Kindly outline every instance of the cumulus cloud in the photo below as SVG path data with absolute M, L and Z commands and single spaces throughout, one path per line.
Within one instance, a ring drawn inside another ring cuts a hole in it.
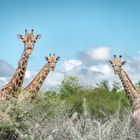
M 93 60 L 99 60 L 100 61 L 108 59 L 110 56 L 111 49 L 108 47 L 99 47 L 97 48 L 91 48 L 86 51 L 86 55 Z
M 10 77 L 11 77 L 15 70 L 10 64 L 5 61 L 0 59 L 0 86 L 1 86 L 5 85 L 8 81 Z
M 65 76 L 72 75 L 78 77 L 80 80 L 81 85 L 85 86 L 86 87 L 93 87 L 98 83 L 103 80 L 107 80 L 111 83 L 115 80 L 121 83 L 117 75 L 115 75 L 111 66 L 108 62 L 108 59 L 112 58 L 112 55 L 111 48 L 107 47 L 99 47 L 95 48 L 89 48 L 84 51 L 80 52 L 77 53 L 77 59 L 65 60 L 62 64 L 59 69 L 54 71 L 55 72 L 50 72 L 44 83 L 42 87 L 44 89 L 50 89 L 59 88 L 61 84 L 61 83 Z M 124 67 L 124 68 L 130 77 L 133 82 L 134 83 L 140 81 L 140 53 L 136 54 L 138 55 L 133 56 L 123 55 L 123 59 L 127 60 L 127 64 Z M 28 85 L 38 73 L 40 71 L 31 71 L 27 70 L 25 75 L 24 86 L 24 87 Z M 6 77 L 1 75 L 0 80 L 0 84 L 6 83 L 7 82 L 7 78 Z
M 59 85 L 65 76 L 72 75 L 78 77 L 80 80 L 81 85 L 88 87 L 90 86 L 94 86 L 99 82 L 106 79 L 112 79 L 112 78 L 114 75 L 112 70 L 107 61 L 110 57 L 111 51 L 111 49 L 107 47 L 100 47 L 98 48 L 91 48 L 86 50 L 82 52 L 78 52 L 77 55 L 77 59 L 67 60 L 62 63 L 62 65 L 56 75 L 54 71 L 54 74 L 50 74 L 45 83 L 49 85 L 49 86 L 54 85 L 52 86 Z M 93 58 L 93 55 L 97 55 L 95 56 Z M 104 53 L 103 55 L 100 53 Z M 45 86 L 46 85 L 42 86 L 45 87 Z
M 0 59 L 0 77 L 8 77 L 12 75 L 15 69 L 8 63 L 5 61 Z
M 105 78 L 109 78 L 113 76 L 113 72 L 111 68 L 108 64 L 100 64 L 98 65 L 94 65 L 90 67 L 90 70 L 94 72 L 99 72 L 103 74 L 105 76 L 107 77 Z
M 75 68 L 81 65 L 83 63 L 79 60 L 66 60 L 68 61 L 64 61 L 64 63 L 63 63 L 61 68 L 63 72 L 67 72 L 74 69 Z
M 44 83 L 42 88 L 45 89 L 50 89 L 59 88 L 61 83 L 64 78 L 65 75 L 63 75 L 65 74 L 59 71 L 53 71 L 55 72 L 50 72 L 50 73 L 46 79 Z
M 46 89 L 50 88 L 54 88 L 59 87 L 61 83 L 65 76 L 72 75 L 78 77 L 80 80 L 81 85 L 85 86 L 86 87 L 93 87 L 98 83 L 103 80 L 107 80 L 111 82 L 111 83 L 115 80 L 119 80 L 117 76 L 115 74 L 114 76 L 113 70 L 111 66 L 108 62 L 107 60 L 112 57 L 111 54 L 111 48 L 107 47 L 97 47 L 99 48 L 94 48 L 86 49 L 85 51 L 77 53 L 77 59 L 67 60 L 63 62 L 59 70 L 57 71 L 51 72 L 46 79 L 44 83 L 42 88 Z M 129 56 L 125 56 L 123 57 L 128 59 L 128 63 L 126 68 L 125 66 L 125 68 L 130 75 L 130 77 L 134 78 L 135 81 L 137 77 L 131 75 L 135 74 L 133 73 L 138 71 L 137 67 L 134 66 L 137 65 L 138 65 L 139 61 L 137 58 L 134 58 Z M 37 73 L 38 72 L 30 72 L 28 71 L 26 75 L 31 82 L 31 80 L 30 79 L 34 77 Z
M 72 61 L 70 60 L 66 61 L 65 62 L 62 66 L 63 66 L 63 69 L 68 69 L 64 67 L 66 67 L 71 64 L 71 68 L 66 71 L 65 72 L 66 75 L 73 75 L 77 76 L 80 80 L 80 81 L 83 86 L 87 86 L 92 87 L 96 85 L 96 83 L 98 83 L 103 80 L 107 80 L 112 84 L 113 81 L 117 81 L 121 83 L 117 75 L 115 75 L 111 66 L 108 62 L 108 60 L 112 58 L 112 52 L 111 48 L 107 47 L 99 47 L 95 48 L 89 48 L 82 52 L 78 52 L 77 57 L 79 58 L 76 60 L 72 60 L 77 65 L 73 65 L 70 63 L 68 62 Z M 123 59 L 128 61 L 127 62 L 126 66 L 124 66 L 124 68 L 134 83 L 140 81 L 140 53 L 136 54 L 138 55 L 132 56 L 125 55 L 124 54 Z M 118 55 L 120 55 L 119 53 Z
M 8 82 L 8 78 L 2 77 L 0 77 L 0 84 L 1 86 L 6 84 Z
M 98 64 L 98 62 L 103 62 L 109 59 L 111 55 L 111 48 L 107 47 L 99 47 L 95 48 L 89 48 L 84 51 L 79 52 L 78 51 L 77 56 L 81 61 L 82 59 L 82 63 L 91 65 L 92 64 Z

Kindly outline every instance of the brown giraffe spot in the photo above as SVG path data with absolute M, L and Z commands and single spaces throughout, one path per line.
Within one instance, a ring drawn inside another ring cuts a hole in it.
M 39 84 L 42 84 L 42 81 L 40 81 Z
M 24 78 L 21 76 L 20 75 L 19 80 L 22 80 Z
M 29 89 L 29 92 L 32 93 L 32 91 L 33 90 Z
M 15 82 L 16 84 L 17 86 L 18 84 L 18 80 L 17 78 Z
M 19 78 L 21 75 L 21 73 L 19 73 L 18 76 Z
M 22 76 L 24 73 L 25 72 L 21 70 L 20 74 L 21 73 Z
M 22 67 L 24 67 L 26 63 L 25 60 L 22 64 Z
M 25 67 L 23 67 L 22 70 L 25 71 Z
M 13 89 L 14 92 L 16 89 L 14 84 Z
M 37 92 L 39 89 L 38 85 L 36 88 Z
M 21 81 L 19 81 L 18 84 L 18 86 L 21 86 Z
M 35 92 L 35 89 L 34 89 L 30 92 L 33 93 Z
M 3 87 L 1 91 L 4 91 L 6 89 L 4 88 Z
M 42 77 L 42 79 L 45 79 L 46 77 L 45 73 Z

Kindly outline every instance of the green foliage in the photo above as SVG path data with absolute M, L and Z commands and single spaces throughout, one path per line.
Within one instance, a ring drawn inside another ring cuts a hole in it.
M 119 83 L 115 81 L 114 81 L 112 85 L 112 92 L 117 92 L 120 88 L 121 90 L 121 86 L 120 83 Z
M 0 127 L 0 140 L 14 140 L 18 139 L 18 136 L 13 128 L 13 126 L 8 124 L 1 124 Z
M 80 88 L 79 80 L 75 77 L 73 76 L 69 76 L 67 77 L 62 81 L 61 86 L 60 93 L 65 96 L 78 93 Z
M 119 105 L 120 106 L 122 111 L 124 108 L 129 108 L 130 106 L 129 102 L 124 92 L 120 90 L 121 87 L 119 83 L 118 82 L 114 82 L 112 86 L 112 89 L 110 90 L 108 81 L 105 80 L 97 84 L 97 87 L 93 89 L 85 89 L 81 87 L 80 88 L 79 83 L 74 86 L 79 87 L 78 92 L 77 92 L 77 88 L 75 88 L 76 90 L 75 92 L 69 92 L 69 96 L 63 96 L 64 93 L 63 90 L 60 90 L 60 95 L 62 95 L 62 99 L 66 101 L 67 104 L 71 104 L 73 105 L 72 112 L 76 112 L 75 111 L 81 114 L 83 113 L 83 108 L 82 103 L 83 105 L 83 99 L 86 98 L 88 102 L 88 108 L 91 115 L 98 118 L 102 117 L 102 118 L 108 115 L 113 114 L 117 111 Z M 63 87 L 63 88 L 68 86 L 69 88 L 69 82 L 71 79 L 71 77 L 69 77 L 63 80 L 66 82 L 64 82 L 66 86 Z M 74 80 L 76 80 L 76 84 L 78 80 L 73 78 L 72 82 L 75 83 Z M 72 89 L 74 89 L 73 87 Z
M 97 87 L 93 89 L 91 88 L 86 89 L 86 88 L 80 86 L 80 81 L 75 77 L 71 76 L 65 78 L 62 82 L 62 84 L 59 91 L 50 90 L 46 92 L 39 92 L 36 97 L 37 98 L 33 101 L 24 100 L 18 103 L 16 99 L 9 102 L 3 103 L 0 104 L 0 140 L 3 139 L 4 140 L 12 138 L 13 140 L 36 139 L 45 139 L 52 130 L 63 124 L 64 130 L 71 129 L 69 125 L 66 127 L 67 121 L 76 111 L 78 114 L 81 118 L 87 111 L 90 118 L 94 118 L 100 120 L 106 118 L 111 115 L 112 117 L 118 111 L 118 107 L 120 112 L 122 115 L 125 109 L 130 109 L 130 105 L 128 100 L 124 92 L 120 88 L 119 84 L 115 81 L 110 90 L 108 81 L 103 81 L 97 85 Z M 79 120 L 88 123 L 87 120 L 83 120 L 86 116 L 86 115 Z M 83 127 L 82 124 L 78 124 L 78 126 Z M 77 127 L 74 123 L 72 127 Z M 57 122 L 58 126 L 55 126 Z M 85 99 L 86 101 L 86 106 L 85 103 Z M 69 131 L 66 133 L 69 134 Z M 79 130 L 80 128 L 76 128 Z M 69 138 L 72 139 L 72 137 Z M 79 122 L 82 123 L 84 122 Z
M 108 92 L 102 91 L 99 89 L 95 89 L 88 92 L 90 93 L 86 96 L 88 103 L 88 104 L 90 111 L 91 114 L 98 118 L 103 117 L 105 117 L 111 114 L 114 114 L 117 110 L 119 105 L 121 105 L 121 109 L 123 110 L 125 108 L 129 107 L 129 103 L 126 97 L 122 92 L 118 93 L 112 94 L 112 92 Z
M 107 80 L 105 80 L 101 81 L 101 82 L 96 84 L 98 87 L 99 88 L 103 90 L 105 90 L 109 91 L 109 84 Z
M 135 84 L 138 89 L 140 90 L 140 81 Z

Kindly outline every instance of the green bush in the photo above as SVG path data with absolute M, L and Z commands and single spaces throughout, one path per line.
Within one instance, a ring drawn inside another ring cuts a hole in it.
M 59 90 L 57 91 L 50 90 L 45 92 L 41 92 L 37 93 L 36 99 L 32 101 L 24 100 L 20 102 L 17 102 L 17 99 L 12 100 L 12 101 L 0 104 L 0 140 L 12 139 L 15 140 L 37 139 L 41 139 L 40 136 L 41 135 L 43 140 L 47 133 L 51 133 L 52 130 L 57 127 L 55 123 L 60 123 L 66 125 L 62 123 L 72 117 L 75 112 L 78 113 L 79 118 L 88 112 L 88 117 L 93 118 L 98 120 L 102 120 L 111 116 L 115 115 L 119 108 L 120 114 L 124 114 L 124 110 L 130 110 L 130 105 L 128 100 L 123 90 L 119 89 L 121 88 L 118 83 L 114 82 L 111 89 L 107 80 L 97 84 L 96 88 L 85 88 L 81 86 L 79 80 L 75 77 L 71 76 L 67 77 L 63 80 Z M 84 124 L 79 124 L 80 126 Z
M 80 86 L 78 78 L 77 78 L 73 76 L 67 76 L 69 77 L 64 77 L 66 78 L 62 81 L 60 89 L 60 93 L 64 96 L 67 96 L 73 94 L 77 94 L 79 92 L 80 88 Z
M 130 105 L 128 100 L 124 92 L 125 91 L 120 90 L 121 86 L 116 82 L 113 83 L 112 88 L 112 89 L 109 88 L 109 84 L 108 81 L 105 80 L 98 83 L 96 88 L 92 89 L 86 89 L 83 87 L 81 87 L 79 81 L 78 82 L 77 78 L 71 77 L 67 77 L 67 78 L 63 80 L 61 87 L 60 93 L 62 100 L 65 100 L 67 104 L 71 104 L 73 105 L 72 112 L 76 111 L 77 112 L 81 114 L 83 113 L 83 108 L 82 106 L 83 100 L 85 97 L 88 103 L 88 107 L 90 114 L 94 116 L 95 117 L 104 117 L 108 115 L 113 114 L 117 111 L 119 105 L 120 106 L 122 111 L 125 108 L 130 108 Z M 71 89 L 71 85 L 72 86 L 74 85 L 74 88 Z M 77 84 L 70 84 L 72 83 L 76 83 Z M 65 95 L 70 95 L 68 96 L 63 96 Z M 69 90 L 70 89 L 72 90 Z M 69 91 L 71 92 L 68 92 Z M 69 93 L 66 93 L 67 92 Z

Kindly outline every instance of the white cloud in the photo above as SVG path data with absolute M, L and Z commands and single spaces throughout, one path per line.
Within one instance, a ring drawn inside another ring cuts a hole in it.
M 0 77 L 0 86 L 1 86 L 5 85 L 8 81 L 8 78 L 4 77 Z
M 5 61 L 0 59 L 0 77 L 7 77 L 12 76 L 13 72 L 14 72 L 14 68 L 8 63 Z
M 64 73 L 62 73 L 58 71 L 53 71 L 55 72 L 50 72 L 44 83 L 42 88 L 44 89 L 57 88 L 59 87 L 61 83 L 64 78 Z
M 26 69 L 25 78 L 29 79 L 35 76 L 36 72 L 31 71 L 27 70 Z
M 81 54 L 77 56 L 77 59 L 73 59 L 64 61 L 60 67 L 60 69 L 53 72 L 50 72 L 44 83 L 42 87 L 43 89 L 58 88 L 66 75 L 73 75 L 78 77 L 79 78 L 82 85 L 88 87 L 93 87 L 98 83 L 103 80 L 107 80 L 111 83 L 115 80 L 121 83 L 117 75 L 115 75 L 111 66 L 106 60 L 111 57 L 111 48 L 107 47 L 99 47 L 97 48 L 91 48 L 84 51 L 80 53 Z M 128 74 L 133 83 L 140 81 L 140 64 L 139 53 L 138 55 L 132 56 L 123 56 L 122 60 L 123 59 L 127 60 L 126 66 L 122 68 L 124 68 Z M 24 86 L 27 86 L 33 79 L 39 71 L 31 71 L 27 70 L 25 76 L 24 82 Z M 2 85 L 6 83 L 9 79 L 3 76 L 4 77 L 0 77 L 0 85 Z M 86 60 L 85 58 L 86 56 Z
M 99 72 L 103 73 L 106 77 L 112 77 L 113 73 L 113 72 L 110 66 L 106 64 L 101 64 L 97 65 L 94 65 L 89 68 L 89 70 L 90 70 L 94 72 Z
M 63 72 L 66 72 L 71 70 L 75 68 L 76 67 L 80 66 L 82 63 L 80 60 L 73 60 L 75 59 L 72 60 L 64 61 L 63 65 L 62 63 L 62 68 L 61 68 Z
M 96 60 L 105 60 L 109 58 L 110 56 L 111 49 L 108 47 L 99 47 L 97 48 L 91 48 L 86 51 L 87 54 L 91 59 Z
M 0 81 L 5 82 L 6 80 L 6 78 L 4 77 L 0 77 Z
M 90 48 L 83 52 L 81 52 L 82 56 L 82 58 L 67 60 L 63 62 L 59 70 L 58 71 L 50 72 L 44 83 L 42 87 L 44 89 L 54 88 L 59 87 L 61 83 L 65 76 L 66 75 L 71 75 L 76 76 L 80 79 L 80 83 L 84 86 L 94 86 L 99 82 L 106 79 L 108 80 L 112 80 L 113 75 L 114 77 L 113 71 L 109 65 L 106 60 L 107 59 L 111 56 L 110 53 L 110 51 L 111 49 L 107 47 L 101 47 L 97 48 Z M 28 71 L 26 73 L 26 79 L 28 79 L 28 83 L 29 83 L 29 79 L 33 78 L 38 72 L 34 72 Z M 84 55 L 85 57 L 86 55 L 86 61 L 88 61 L 88 63 L 85 63 Z

